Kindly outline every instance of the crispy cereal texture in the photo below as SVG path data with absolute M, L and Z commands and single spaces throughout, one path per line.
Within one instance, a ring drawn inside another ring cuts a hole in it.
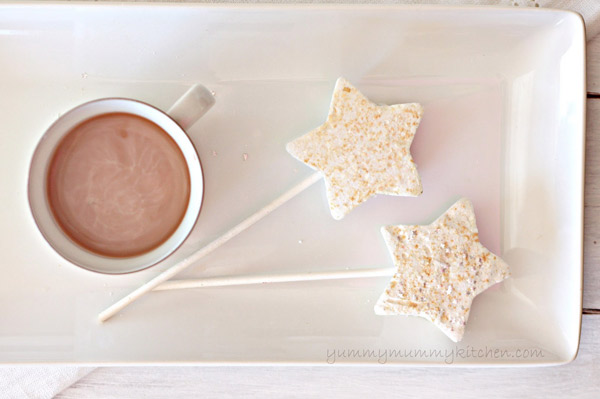
M 432 322 L 456 343 L 462 339 L 473 298 L 491 286 L 509 277 L 510 273 L 508 265 L 501 259 L 492 253 L 479 242 L 473 206 L 468 199 L 464 198 L 456 203 L 445 213 L 429 226 L 386 226 L 382 228 L 382 234 L 398 270 L 381 296 L 375 306 L 375 313 L 381 315 L 410 315 L 421 316 Z
M 322 126 L 287 144 L 287 151 L 299 160 L 316 169 L 321 171 L 324 176 L 328 201 L 332 216 L 339 220 L 354 208 L 376 193 L 403 196 L 419 196 L 422 192 L 422 185 L 414 162 L 410 153 L 410 147 L 424 110 L 420 104 L 378 105 L 371 102 L 347 81 L 339 77 L 334 90 L 327 121 Z

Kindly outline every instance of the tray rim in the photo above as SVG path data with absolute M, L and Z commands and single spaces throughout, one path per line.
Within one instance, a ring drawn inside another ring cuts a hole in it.
M 581 115 L 577 122 L 581 127 L 581 131 L 574 132 L 582 142 L 580 158 L 582 170 L 580 200 L 577 222 L 580 227 L 578 238 L 580 244 L 579 257 L 579 320 L 576 346 L 571 356 L 557 361 L 508 362 L 462 362 L 449 365 L 442 362 L 425 362 L 415 361 L 380 364 L 376 362 L 363 361 L 329 364 L 310 361 L 210 361 L 202 360 L 180 361 L 145 361 L 73 362 L 66 361 L 34 362 L 0 362 L 4 366 L 41 365 L 112 366 L 150 366 L 154 365 L 203 366 L 232 366 L 236 367 L 251 366 L 285 366 L 300 367 L 305 366 L 340 367 L 394 367 L 398 368 L 411 367 L 473 367 L 477 368 L 500 367 L 533 367 L 562 365 L 574 361 L 579 351 L 581 339 L 583 295 L 584 219 L 585 166 L 587 97 L 586 44 L 585 21 L 577 11 L 548 8 L 527 8 L 491 5 L 482 6 L 468 5 L 406 4 L 292 3 L 192 3 L 160 1 L 156 2 L 144 1 L 140 2 L 128 1 L 110 2 L 106 1 L 92 2 L 80 0 L 70 1 L 58 1 L 28 0 L 21 2 L 14 0 L 0 3 L 0 9 L 21 8 L 126 8 L 130 9 L 141 8 L 186 8 L 191 9 L 276 11 L 281 10 L 322 11 L 326 10 L 337 11 L 366 10 L 380 11 L 391 10 L 420 10 L 428 12 L 435 11 L 460 11 L 478 13 L 486 13 L 500 11 L 523 14 L 540 13 L 570 16 L 577 21 L 576 29 L 581 31 L 580 35 L 575 32 L 573 36 L 582 47 L 581 71 L 582 77 Z

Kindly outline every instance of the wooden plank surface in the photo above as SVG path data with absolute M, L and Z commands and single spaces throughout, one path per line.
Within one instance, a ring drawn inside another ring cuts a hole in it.
M 584 286 L 583 305 L 584 309 L 596 310 L 600 309 L 600 99 L 588 99 L 587 114 L 586 172 L 585 209 L 584 252 Z
M 600 35 L 595 38 L 589 41 L 587 45 L 587 88 L 589 93 L 600 94 Z
M 58 395 L 56 399 L 137 398 L 151 399 L 176 398 L 219 398 L 228 397 L 261 398 L 298 397 L 308 398 L 365 397 L 444 398 L 448 399 L 487 398 L 562 398 L 599 399 L 600 392 L 600 315 L 585 315 L 583 321 L 583 328 L 580 354 L 574 362 L 560 367 L 484 369 L 460 368 L 340 367 L 229 367 L 147 367 L 100 368 Z

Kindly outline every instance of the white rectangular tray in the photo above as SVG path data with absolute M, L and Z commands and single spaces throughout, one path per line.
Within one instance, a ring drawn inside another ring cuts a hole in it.
M 237 6 L 37 3 L 0 6 L 0 363 L 63 362 L 103 364 L 186 362 L 198 363 L 427 364 L 518 365 L 563 363 L 574 359 L 579 343 L 581 307 L 585 81 L 584 26 L 578 14 L 560 11 L 520 9 L 371 6 Z M 412 148 L 423 181 L 424 194 L 417 198 L 379 196 L 366 202 L 340 222 L 330 217 L 321 181 L 179 277 L 337 270 L 393 265 L 378 229 L 385 224 L 429 223 L 458 198 L 465 195 L 474 202 L 482 243 L 507 260 L 514 276 L 480 295 L 474 302 L 464 341 L 455 345 L 432 324 L 421 318 L 375 316 L 372 307 L 389 280 L 378 278 L 204 289 L 151 293 L 102 326 L 94 321 L 98 311 L 228 229 L 313 172 L 285 152 L 285 144 L 325 121 L 334 82 L 340 76 L 346 77 L 376 103 L 421 102 L 426 111 Z M 198 148 L 205 172 L 206 194 L 198 225 L 184 246 L 163 264 L 140 273 L 108 277 L 78 269 L 55 254 L 35 227 L 25 196 L 29 158 L 44 131 L 58 115 L 87 100 L 110 96 L 131 97 L 166 109 L 194 82 L 202 82 L 216 92 L 217 106 L 188 132 Z

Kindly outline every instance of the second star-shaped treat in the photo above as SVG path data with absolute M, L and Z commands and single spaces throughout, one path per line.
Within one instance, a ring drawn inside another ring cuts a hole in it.
M 471 202 L 463 197 L 431 225 L 423 226 L 413 225 L 386 226 L 382 228 L 382 233 L 398 270 L 381 296 L 375 306 L 375 313 L 382 315 L 412 315 L 424 317 L 434 323 L 451 339 L 456 343 L 462 339 L 472 302 L 474 297 L 491 286 L 507 278 L 510 274 L 508 266 L 504 261 L 492 253 L 479 242 L 474 212 Z
M 327 196 L 331 213 L 334 218 L 339 220 L 358 205 L 376 193 L 403 196 L 419 196 L 422 192 L 422 185 L 414 162 L 410 153 L 410 147 L 423 113 L 422 105 L 416 103 L 392 105 L 378 105 L 371 102 L 346 80 L 339 77 L 334 90 L 327 121 L 322 126 L 287 144 L 287 151 L 296 158 L 323 173 L 326 185 Z

